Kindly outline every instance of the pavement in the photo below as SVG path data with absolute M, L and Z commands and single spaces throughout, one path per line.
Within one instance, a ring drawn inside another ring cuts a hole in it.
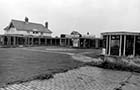
M 54 75 L 54 78 L 47 80 L 35 80 L 18 84 L 9 85 L 9 86 L 0 89 L 1 90 L 114 90 L 114 88 L 119 87 L 120 82 L 121 82 L 131 75 L 131 73 L 125 72 L 115 71 L 117 72 L 112 73 L 112 71 L 106 70 L 108 71 L 103 71 L 103 69 L 95 67 L 87 66 L 83 67 L 81 67 L 77 69 L 71 70 L 65 73 L 61 73 Z M 133 87 L 132 88 L 133 84 L 129 85 L 127 85 L 135 90 L 140 90 L 140 86 L 139 88 Z M 132 90 L 132 89 L 123 89 L 126 90 Z M 133 88 L 137 88 L 135 89 Z

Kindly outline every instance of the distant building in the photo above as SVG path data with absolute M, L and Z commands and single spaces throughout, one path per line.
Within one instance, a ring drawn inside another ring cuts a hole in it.
M 29 20 L 26 16 L 24 21 L 18 20 L 11 20 L 11 21 L 8 26 L 7 25 L 4 29 L 5 32 L 4 35 L 0 35 L 0 47 L 10 47 L 27 46 L 39 46 L 43 45 L 48 46 L 46 45 L 53 46 L 64 46 L 80 48 L 101 48 L 102 46 L 102 41 L 104 41 L 100 38 L 96 38 L 95 35 L 90 35 L 88 31 L 87 34 L 81 34 L 78 32 L 77 31 L 73 31 L 69 34 L 61 34 L 61 36 L 59 37 L 51 37 L 52 31 L 48 29 L 48 22 L 44 23 L 46 24 L 44 25 L 37 23 L 29 22 Z
M 102 46 L 102 39 L 100 38 L 96 38 L 95 35 L 90 35 L 89 33 L 85 35 L 84 34 L 80 34 L 80 33 L 76 31 L 73 31 L 69 34 L 61 34 L 60 38 L 61 36 L 61 45 L 64 46 L 68 46 L 80 48 L 101 48 Z
M 26 16 L 25 21 L 15 20 L 11 20 L 11 21 L 7 27 L 5 29 L 4 27 L 5 33 L 5 34 L 9 34 L 13 35 L 11 34 L 20 35 L 24 35 L 27 36 L 25 35 L 40 36 L 49 36 L 50 37 L 52 33 L 53 32 L 48 29 L 48 24 L 46 21 L 45 26 L 41 24 L 29 22 L 29 20 Z
M 140 33 L 136 32 L 103 32 L 105 33 L 101 33 L 103 37 L 104 47 L 106 50 L 106 55 L 110 55 L 123 56 L 139 56 L 140 54 Z
M 44 25 L 37 23 L 29 22 L 29 20 L 26 16 L 25 18 L 25 21 L 15 20 L 11 20 L 11 21 L 8 26 L 7 25 L 4 29 L 5 32 L 3 36 L 2 34 L 0 37 L 0 46 L 16 47 L 17 46 L 26 46 L 43 45 L 59 45 L 60 39 L 56 38 L 53 38 L 51 37 L 52 31 L 48 29 L 48 22 L 44 23 L 46 24 Z

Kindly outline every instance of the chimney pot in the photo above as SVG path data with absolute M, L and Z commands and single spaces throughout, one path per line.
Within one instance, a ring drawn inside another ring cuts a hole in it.
M 48 28 L 48 22 L 45 22 L 45 28 Z
M 28 17 L 25 17 L 25 22 L 28 22 L 29 21 Z

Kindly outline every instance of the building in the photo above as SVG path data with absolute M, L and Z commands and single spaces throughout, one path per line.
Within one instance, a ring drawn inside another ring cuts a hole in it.
M 45 26 L 41 24 L 29 22 L 29 20 L 26 16 L 25 21 L 15 20 L 11 20 L 11 21 L 7 27 L 5 28 L 4 28 L 6 36 L 7 34 L 14 35 L 22 35 L 27 36 L 25 35 L 29 36 L 27 35 L 38 36 L 46 36 L 51 37 L 52 31 L 51 32 L 48 28 L 48 22 L 45 23 Z
M 48 23 L 47 21 L 44 25 L 37 23 L 29 22 L 29 20 L 26 16 L 24 21 L 18 20 L 11 20 L 11 21 L 8 26 L 7 26 L 4 28 L 5 34 L 0 36 L 0 47 L 8 47 L 31 46 L 42 46 L 40 45 L 49 46 L 64 46 L 68 47 L 85 48 L 101 48 L 103 44 L 102 41 L 104 41 L 100 38 L 97 38 L 93 35 L 91 35 L 88 33 L 84 35 L 79 33 L 80 32 L 74 31 L 73 31 L 69 34 L 61 34 L 61 36 L 59 37 L 51 37 L 52 31 L 48 29 Z
M 103 38 L 104 45 L 103 45 L 106 50 L 106 55 L 110 55 L 123 56 L 131 56 L 129 55 L 135 56 L 139 56 L 140 54 L 140 33 L 136 32 L 105 32 L 100 34 L 104 37 Z
M 89 35 L 88 33 L 84 35 L 83 35 L 76 31 L 73 31 L 69 34 L 61 34 L 60 38 L 61 36 L 61 40 L 60 43 L 61 41 L 61 46 L 69 46 L 67 47 L 71 46 L 69 47 L 82 48 L 101 48 L 102 46 L 102 41 L 104 41 L 100 38 L 96 38 L 95 35 Z
M 29 20 L 26 16 L 25 21 L 15 20 L 11 20 L 11 21 L 8 26 L 4 28 L 5 34 L 0 36 L 0 41 L 1 39 L 0 45 L 3 46 L 9 46 L 9 47 L 13 46 L 17 46 L 22 45 L 26 46 L 41 45 L 56 45 L 61 41 L 57 39 L 59 38 L 53 38 L 51 37 L 52 31 L 48 29 L 48 22 L 44 23 L 46 24 L 44 25 L 37 23 L 29 22 Z

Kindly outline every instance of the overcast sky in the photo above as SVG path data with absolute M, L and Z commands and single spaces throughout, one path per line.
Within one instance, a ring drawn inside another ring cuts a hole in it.
M 69 33 L 74 30 L 76 30 L 84 34 L 87 32 L 91 33 L 89 34 L 94 34 L 98 36 L 99 36 L 101 32 L 110 31 L 140 31 L 140 0 L 0 0 L 0 28 L 2 33 L 3 28 L 7 26 L 9 23 L 11 19 L 25 20 L 24 19 L 24 17 L 27 16 L 31 22 L 36 22 L 44 24 L 47 20 L 49 23 L 49 28 L 53 31 L 53 35 L 58 35 L 62 33 Z

